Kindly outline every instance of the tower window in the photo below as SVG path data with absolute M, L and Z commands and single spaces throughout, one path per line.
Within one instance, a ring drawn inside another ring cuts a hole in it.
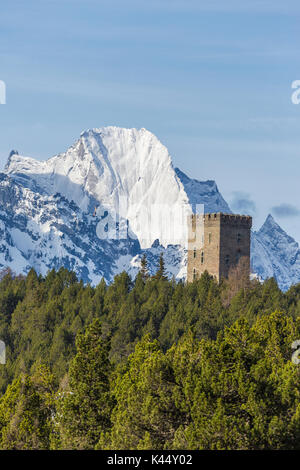
M 225 264 L 228 265 L 229 265 L 230 258 L 229 255 L 226 255 L 225 258 Z
M 204 262 L 204 253 L 202 250 L 201 255 L 201 264 L 205 263 Z
M 197 279 L 196 278 L 196 270 L 194 267 L 193 272 L 193 280 Z
M 208 243 L 210 244 L 212 239 L 212 235 L 210 232 L 208 235 Z
M 237 264 L 239 262 L 241 255 L 241 250 L 239 250 L 238 249 L 236 258 Z
M 237 242 L 240 243 L 241 242 L 241 238 L 242 238 L 240 233 L 238 233 L 237 236 Z
M 193 253 L 193 257 L 196 258 L 196 248 L 194 248 Z

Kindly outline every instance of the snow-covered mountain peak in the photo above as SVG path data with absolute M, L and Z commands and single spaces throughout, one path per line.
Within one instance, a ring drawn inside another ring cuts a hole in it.
M 30 157 L 28 157 L 21 155 L 17 152 L 13 151 L 11 151 L 8 158 L 7 162 L 5 166 L 5 172 L 8 173 L 14 172 L 16 170 L 21 171 L 19 170 L 23 170 L 25 171 L 30 168 L 34 168 L 35 163 L 39 168 L 41 162 L 39 162 L 36 160 Z
M 260 231 L 264 232 L 265 231 L 269 230 L 270 228 L 274 228 L 282 230 L 278 223 L 275 220 L 271 214 L 268 214 L 264 223 L 260 229 Z
M 278 241 L 281 240 L 285 242 L 298 248 L 298 244 L 292 237 L 287 234 L 275 220 L 271 214 L 269 214 L 261 228 L 259 229 L 258 233 L 261 237 L 268 238 L 272 239 L 273 244 L 275 237 Z
M 270 214 L 264 223 L 258 232 L 252 232 L 251 251 L 251 260 L 253 272 L 257 273 L 261 279 L 266 279 L 270 277 L 275 277 L 279 285 L 283 290 L 287 290 L 291 285 L 300 281 L 300 252 L 298 243 L 281 228 Z
M 4 171 L 22 184 L 33 189 L 39 188 L 41 192 L 49 195 L 59 193 L 66 197 L 69 201 L 73 200 L 84 212 L 94 211 L 95 206 L 114 212 L 129 221 L 130 229 L 137 236 L 143 248 L 149 247 L 157 237 L 164 246 L 186 240 L 186 227 L 181 227 L 182 233 L 175 229 L 170 233 L 170 225 L 162 224 L 161 206 L 170 207 L 174 213 L 190 209 L 188 198 L 181 182 L 176 176 L 168 150 L 155 135 L 145 129 L 127 129 L 115 127 L 103 127 L 85 131 L 75 143 L 66 152 L 53 157 L 44 162 L 13 155 Z M 145 223 L 145 214 L 151 218 L 149 230 Z M 167 214 L 171 210 L 166 208 Z

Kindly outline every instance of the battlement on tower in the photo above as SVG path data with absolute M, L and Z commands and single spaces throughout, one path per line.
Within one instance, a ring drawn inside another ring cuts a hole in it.
M 251 216 L 235 214 L 227 214 L 219 212 L 219 213 L 196 214 L 192 214 L 190 217 L 193 224 L 195 224 L 203 222 L 204 224 L 208 222 L 210 223 L 214 221 L 218 222 L 220 221 L 224 223 L 233 224 L 242 224 L 247 226 L 251 228 L 252 226 L 252 218 Z

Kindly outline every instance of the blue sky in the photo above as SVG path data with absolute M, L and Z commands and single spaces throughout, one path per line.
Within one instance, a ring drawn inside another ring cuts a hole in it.
M 300 242 L 300 190 L 299 186 L 300 154 L 300 106 L 291 103 L 292 82 L 300 78 L 300 3 L 295 0 L 225 0 L 121 0 L 43 0 L 11 1 L 2 0 L 0 14 L 0 79 L 7 83 L 7 105 L 0 105 L 0 170 L 4 167 L 10 149 L 16 149 L 22 154 L 43 159 L 66 150 L 85 129 L 107 125 L 146 128 L 155 133 L 168 148 L 175 165 L 192 177 L 199 179 L 215 179 L 224 197 L 236 212 L 250 212 L 254 217 L 254 227 L 258 228 L 270 211 L 287 232 Z

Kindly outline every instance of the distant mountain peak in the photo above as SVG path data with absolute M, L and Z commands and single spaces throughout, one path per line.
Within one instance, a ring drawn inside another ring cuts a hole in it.
M 288 243 L 296 244 L 298 247 L 298 243 L 294 240 L 294 238 L 287 234 L 283 228 L 279 225 L 271 214 L 269 214 L 266 219 L 264 223 L 258 232 L 259 234 L 264 235 L 270 236 L 273 239 L 276 233 L 278 238 L 280 236 L 281 238 L 286 239 Z
M 278 223 L 275 221 L 274 217 L 270 214 L 269 213 L 259 231 L 261 232 L 265 232 L 265 231 L 270 229 L 271 228 L 275 228 L 281 230 L 282 230 Z
M 177 167 L 176 166 L 175 171 L 177 175 L 181 180 L 183 182 L 189 183 L 192 182 L 197 184 L 198 182 L 199 184 L 199 180 L 191 178 L 185 173 Z M 204 180 L 200 182 L 203 183 L 204 183 L 213 187 L 217 187 L 216 182 L 213 180 Z
M 19 152 L 16 150 L 11 150 L 10 155 L 9 153 L 9 158 L 10 158 L 14 155 L 19 155 Z
M 281 228 L 279 224 L 275 221 L 274 217 L 269 213 L 265 220 L 264 224 L 271 226 L 275 226 Z
M 298 243 L 282 229 L 270 213 L 259 231 L 252 233 L 251 250 L 251 256 L 252 270 L 262 279 L 266 279 L 270 277 L 275 277 L 279 285 L 283 290 L 287 290 L 291 285 L 300 282 L 300 252 Z
M 8 159 L 6 163 L 5 168 L 6 169 L 8 168 L 14 156 L 18 156 L 19 154 L 20 153 L 16 150 L 11 150 L 9 154 Z

